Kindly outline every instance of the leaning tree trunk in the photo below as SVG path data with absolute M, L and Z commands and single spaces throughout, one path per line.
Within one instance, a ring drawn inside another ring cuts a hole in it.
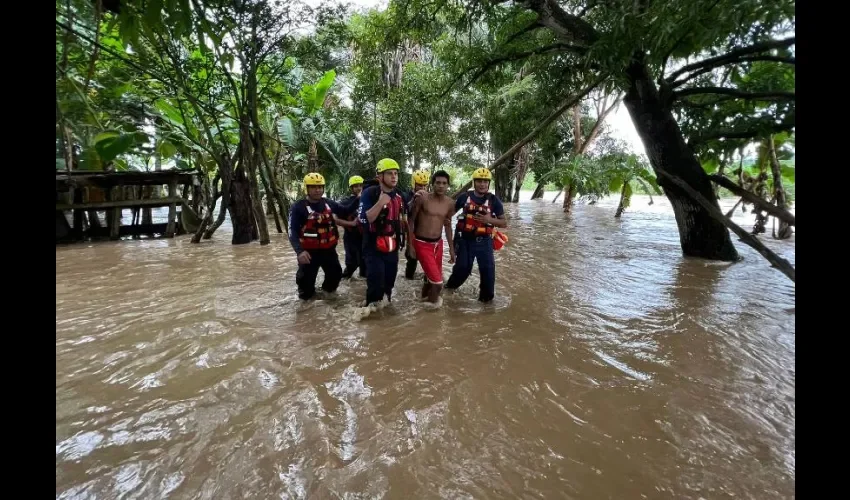
M 574 183 L 570 183 L 569 185 L 565 186 L 564 190 L 566 194 L 565 195 L 563 203 L 563 213 L 570 213 L 573 205 L 573 201 L 577 192 L 577 189 Z
M 544 194 L 545 184 L 542 182 L 538 182 L 538 183 L 531 197 L 532 200 L 543 198 Z
M 632 192 L 631 187 L 628 181 L 625 181 L 621 190 L 621 195 L 618 207 L 615 214 L 615 218 L 620 218 L 625 210 L 630 204 Z
M 515 176 L 516 182 L 512 201 L 515 203 L 519 203 L 520 192 L 526 176 L 528 167 L 529 157 L 529 147 L 526 145 L 516 154 L 516 172 Z
M 782 185 L 781 172 L 781 167 L 776 154 L 775 143 L 772 135 L 768 138 L 769 158 L 772 171 L 775 203 L 778 208 L 786 209 L 786 194 Z M 779 220 L 779 229 L 773 233 L 773 237 L 777 239 L 788 239 L 792 234 L 791 226 L 786 221 Z
M 677 223 L 682 251 L 687 256 L 726 261 L 738 260 L 738 253 L 733 244 L 727 228 L 719 221 L 712 217 L 710 211 L 695 200 L 684 189 L 657 173 L 661 171 L 668 172 L 678 177 L 719 209 L 719 205 L 708 177 L 692 151 L 687 145 L 670 108 L 662 102 L 657 88 L 650 76 L 646 65 L 641 61 L 633 61 L 625 72 L 630 84 L 624 102 L 644 146 L 659 182 L 671 203 Z
M 229 176 L 222 175 L 221 178 L 222 185 L 221 198 L 221 202 L 218 215 L 215 223 L 206 230 L 203 235 L 203 239 L 210 239 L 216 230 L 224 223 L 230 203 L 230 192 L 231 184 L 229 180 Z M 214 196 L 210 202 L 210 211 L 214 209 L 216 203 L 216 199 Z

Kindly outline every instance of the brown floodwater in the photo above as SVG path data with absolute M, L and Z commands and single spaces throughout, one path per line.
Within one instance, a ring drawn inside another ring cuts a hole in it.
M 506 498 L 647 499 L 793 498 L 795 486 L 795 285 L 748 247 L 735 242 L 745 260 L 732 266 L 682 258 L 675 221 L 665 198 L 650 206 L 638 195 L 621 220 L 614 219 L 615 197 L 595 205 L 578 205 L 569 217 L 546 200 L 507 205 L 510 242 L 497 256 L 497 299 L 490 305 L 477 304 L 477 272 L 436 311 L 415 300 L 420 283 L 398 279 L 394 305 L 357 322 L 354 307 L 365 295 L 365 282 L 342 283 L 337 297 L 300 305 L 294 292 L 295 256 L 283 235 L 274 235 L 272 245 L 231 246 L 227 225 L 210 240 L 193 246 L 186 237 L 57 246 L 56 252 L 56 498 L 232 499 L 241 498 Z M 765 236 L 763 242 L 794 263 L 795 239 L 779 242 Z M 734 219 L 750 229 L 753 216 L 738 211 Z

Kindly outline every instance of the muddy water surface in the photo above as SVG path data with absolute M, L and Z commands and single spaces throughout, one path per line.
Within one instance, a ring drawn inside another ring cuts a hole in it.
M 477 273 L 438 310 L 428 310 L 415 300 L 419 283 L 399 278 L 395 304 L 359 323 L 352 308 L 365 294 L 365 282 L 342 283 L 337 298 L 300 306 L 294 292 L 295 258 L 283 235 L 267 246 L 230 246 L 226 227 L 202 245 L 191 245 L 188 238 L 73 245 L 56 248 L 56 498 L 567 498 L 590 499 L 673 498 L 793 498 L 795 479 L 795 286 L 748 247 L 737 245 L 745 260 L 732 266 L 683 259 L 669 203 L 637 197 L 620 221 L 613 218 L 615 200 L 577 206 L 570 217 L 546 200 L 508 205 L 510 246 L 497 254 L 497 300 L 487 307 L 476 303 Z M 767 237 L 764 242 L 794 263 L 794 239 L 779 243 Z M 753 215 L 737 212 L 735 219 L 749 229 Z

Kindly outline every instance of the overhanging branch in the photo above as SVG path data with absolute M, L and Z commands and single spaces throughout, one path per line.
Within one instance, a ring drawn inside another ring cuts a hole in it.
M 550 53 L 563 53 L 571 51 L 583 50 L 583 48 L 563 43 L 555 43 L 531 50 L 508 55 L 487 61 L 473 76 L 463 87 L 469 86 L 491 69 L 503 63 L 513 61 L 524 59 L 536 55 L 540 55 Z M 441 94 L 440 97 L 445 97 L 451 90 L 472 68 L 469 68 L 459 74 Z
M 795 227 L 795 215 L 784 209 L 772 204 L 753 193 L 736 184 L 722 175 L 714 174 L 709 176 L 709 179 L 720 186 L 725 188 L 734 194 L 739 196 L 744 200 L 758 207 L 768 213 Z
M 594 89 L 600 85 L 609 75 L 603 74 L 579 93 L 568 98 L 545 119 L 539 124 L 522 139 L 488 166 L 488 168 L 492 170 L 501 165 L 512 157 L 518 151 L 524 146 L 533 140 L 547 127 L 567 110 L 579 102 Z M 469 181 L 452 196 L 455 199 L 471 187 L 473 181 Z
M 779 123 L 765 123 L 764 125 L 742 130 L 730 129 L 713 131 L 691 138 L 688 143 L 690 147 L 693 147 L 711 140 L 715 140 L 723 138 L 728 139 L 750 139 L 763 136 L 765 135 L 791 131 L 795 126 L 795 114 L 792 113 L 783 121 Z
M 777 92 L 744 92 L 736 89 L 723 87 L 694 87 L 681 90 L 674 93 L 675 98 L 680 98 L 695 95 L 710 95 L 708 94 L 731 96 L 731 97 L 749 100 L 790 100 L 795 101 L 795 92 L 775 91 Z
M 540 23 L 548 28 L 561 40 L 568 43 L 575 43 L 588 46 L 597 40 L 600 35 L 590 23 L 578 16 L 566 12 L 556 0 L 525 0 L 521 3 L 529 9 L 537 12 L 540 17 Z
M 772 49 L 785 48 L 795 44 L 795 37 L 791 37 L 785 39 L 768 41 L 759 43 L 733 50 L 725 54 L 700 61 L 687 65 L 672 73 L 669 77 L 665 78 L 668 82 L 674 82 L 681 75 L 695 71 L 708 70 L 721 66 L 734 63 L 739 61 L 745 56 L 766 52 Z M 690 77 L 683 80 L 684 81 L 690 79 Z
M 763 61 L 772 62 L 776 62 L 793 65 L 796 65 L 796 58 L 770 55 L 756 55 L 754 56 L 745 56 L 724 64 L 729 66 L 749 62 Z M 669 88 L 676 88 L 701 75 L 709 72 L 716 68 L 716 66 L 706 66 L 699 70 L 669 84 Z
M 539 22 L 539 16 L 527 26 L 510 36 L 505 42 L 500 45 L 506 46 L 521 36 L 525 34 L 535 30 L 544 27 Z

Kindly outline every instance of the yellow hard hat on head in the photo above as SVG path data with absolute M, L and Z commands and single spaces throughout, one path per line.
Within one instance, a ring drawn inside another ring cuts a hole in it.
M 413 185 L 428 185 L 430 178 L 430 173 L 424 170 L 420 170 L 413 173 L 412 178 Z
M 348 183 L 349 187 L 351 187 L 358 184 L 362 184 L 365 182 L 364 181 L 363 177 L 356 175 L 351 177 L 350 178 Z
M 400 170 L 398 163 L 394 160 L 389 158 L 385 158 L 380 160 L 377 164 L 376 173 L 379 174 L 391 170 Z
M 304 186 L 325 186 L 325 181 L 324 177 L 320 174 L 316 173 L 308 173 L 304 179 Z
M 492 180 L 492 175 L 489 169 L 485 168 L 479 168 L 474 171 L 472 175 L 472 180 Z
M 304 189 L 306 193 L 308 186 L 325 186 L 325 181 L 324 177 L 320 174 L 316 173 L 308 173 L 304 178 Z

